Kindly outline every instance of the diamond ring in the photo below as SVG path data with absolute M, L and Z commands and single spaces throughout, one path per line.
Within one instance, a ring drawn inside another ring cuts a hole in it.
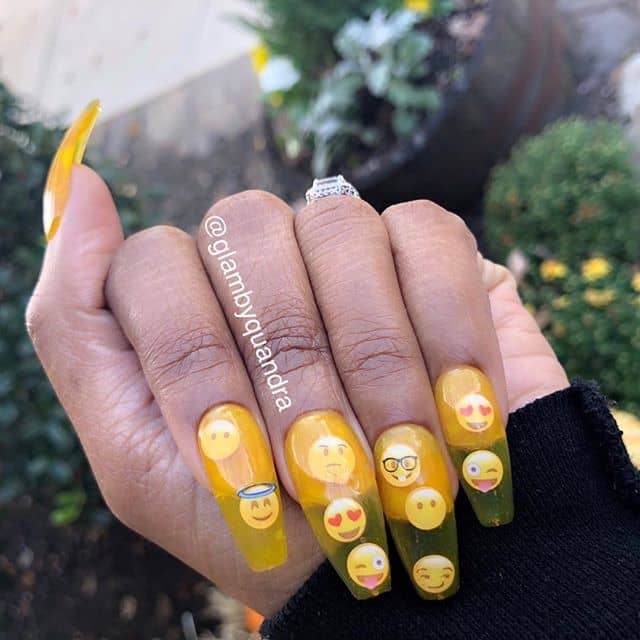
M 306 193 L 306 200 L 308 204 L 325 197 L 337 195 L 347 195 L 359 199 L 360 196 L 356 188 L 341 175 L 319 179 L 314 179 L 312 187 Z

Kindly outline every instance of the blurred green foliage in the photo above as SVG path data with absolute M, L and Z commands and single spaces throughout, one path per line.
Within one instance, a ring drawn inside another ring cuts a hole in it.
M 260 38 L 261 44 L 254 52 L 253 59 L 274 125 L 276 142 L 287 157 L 295 162 L 311 156 L 314 176 L 325 176 L 338 161 L 343 169 L 378 149 L 410 136 L 429 114 L 440 107 L 441 95 L 433 80 L 429 80 L 431 58 L 436 54 L 433 33 L 440 25 L 436 22 L 451 13 L 456 5 L 450 0 L 330 0 L 321 3 L 308 0 L 252 0 L 258 9 L 259 19 L 244 21 Z
M 29 493 L 50 507 L 52 521 L 60 525 L 76 520 L 87 502 L 95 515 L 100 513 L 99 495 L 79 443 L 41 368 L 25 330 L 24 315 L 26 305 L 39 273 L 44 247 L 41 213 L 41 198 L 48 167 L 63 133 L 62 129 L 30 121 L 16 100 L 4 85 L 0 83 L 0 431 L 0 507 L 19 495 Z M 111 167 L 100 166 L 100 174 L 109 181 L 125 227 L 132 230 L 140 226 L 144 218 L 141 203 L 122 193 L 131 191 L 131 186 L 118 179 Z
M 528 255 L 565 260 L 584 259 L 598 252 L 623 261 L 636 260 L 640 254 L 640 183 L 632 161 L 631 148 L 620 126 L 603 120 L 590 122 L 579 119 L 570 119 L 549 127 L 537 137 L 522 142 L 513 149 L 510 161 L 494 171 L 486 199 L 486 224 L 487 240 L 494 256 L 503 261 L 513 247 L 517 246 Z
M 519 286 L 522 298 L 531 309 L 570 377 L 583 377 L 597 380 L 606 394 L 623 408 L 640 416 L 640 241 L 640 181 L 621 127 L 612 123 L 571 119 L 551 126 L 540 135 L 517 146 L 510 160 L 494 172 L 486 197 L 485 220 L 489 243 L 497 258 L 504 260 L 516 249 L 523 253 L 529 266 Z

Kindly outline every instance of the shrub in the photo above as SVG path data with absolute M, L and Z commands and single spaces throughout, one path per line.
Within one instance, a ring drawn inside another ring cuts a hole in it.
M 555 261 L 535 261 L 520 288 L 523 299 L 532 306 L 540 325 L 570 377 L 583 377 L 597 380 L 608 397 L 618 402 L 622 408 L 640 415 L 640 294 L 640 268 L 600 257 L 596 257 L 575 265 L 566 264 Z
M 540 325 L 570 377 L 595 378 L 609 397 L 631 412 L 640 413 L 640 223 L 640 190 L 627 143 L 619 126 L 602 121 L 590 122 L 572 119 L 551 126 L 538 136 L 517 145 L 509 161 L 494 171 L 486 196 L 485 221 L 489 244 L 497 259 L 504 260 L 512 250 L 522 251 L 528 265 L 520 284 L 522 298 L 532 309 Z
M 63 133 L 62 129 L 27 120 L 25 113 L 4 85 L 0 84 L 0 322 L 2 329 L 0 336 L 0 506 L 24 492 L 29 492 L 50 507 L 52 520 L 60 524 L 75 520 L 88 498 L 91 507 L 98 507 L 98 494 L 80 445 L 37 360 L 24 328 L 24 311 L 39 272 L 44 245 L 41 217 L 41 197 L 48 166 Z M 140 204 L 122 193 L 132 187 L 117 180 L 112 169 L 105 166 L 100 168 L 101 175 L 112 178 L 111 185 L 124 224 L 131 229 L 140 226 L 143 218 Z
M 622 127 L 603 121 L 588 122 L 580 119 L 571 119 L 551 126 L 541 134 L 516 146 L 508 163 L 494 171 L 485 202 L 487 239 L 494 256 L 503 261 L 516 245 L 524 254 L 567 261 L 582 260 L 599 253 L 624 262 L 636 260 L 640 255 L 640 183 L 631 158 L 631 147 L 625 140 Z
M 261 45 L 254 50 L 253 61 L 276 129 L 275 140 L 288 158 L 295 161 L 312 156 L 313 174 L 323 177 L 339 161 L 341 169 L 360 162 L 372 151 L 391 146 L 396 141 L 408 138 L 440 104 L 442 91 L 456 76 L 458 63 L 467 55 L 458 50 L 444 19 L 457 9 L 462 13 L 473 7 L 471 0 L 454 3 L 449 0 L 372 0 L 317 3 L 307 0 L 253 0 L 261 10 L 262 19 L 247 24 L 261 37 Z M 448 53 L 436 51 L 446 41 Z

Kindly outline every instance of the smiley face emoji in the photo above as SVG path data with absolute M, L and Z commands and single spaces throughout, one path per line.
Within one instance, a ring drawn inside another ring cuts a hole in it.
M 354 500 L 350 498 L 339 498 L 331 502 L 325 510 L 323 519 L 325 528 L 328 534 L 334 539 L 340 542 L 349 542 L 358 538 L 363 534 L 366 526 L 366 515 L 364 509 Z
M 405 503 L 405 512 L 410 523 L 417 528 L 423 530 L 431 530 L 440 526 L 444 520 L 447 512 L 446 502 L 440 492 L 430 487 L 421 487 L 412 491 L 407 497 Z
M 462 467 L 463 477 L 470 486 L 484 493 L 486 493 L 496 488 L 500 483 L 503 477 L 503 465 L 499 457 L 490 451 L 484 450 L 478 450 L 468 455 L 463 462 Z
M 350 577 L 359 585 L 364 587 L 369 590 L 373 590 L 383 583 L 389 572 L 389 562 L 385 551 L 378 545 L 371 543 L 363 543 L 354 548 L 349 554 L 347 561 L 347 570 Z
M 355 455 L 351 446 L 341 438 L 334 436 L 324 436 L 315 441 L 308 453 L 308 464 L 311 474 L 319 480 L 339 484 L 346 484 L 355 466 Z
M 240 499 L 240 513 L 245 523 L 251 527 L 257 529 L 266 529 L 275 523 L 278 517 L 280 510 L 280 502 L 276 492 L 276 485 L 273 483 L 256 483 L 237 492 Z
M 238 449 L 240 442 L 240 433 L 235 424 L 223 419 L 218 419 L 207 421 L 205 417 L 205 420 L 199 431 L 199 436 L 202 452 L 208 458 L 217 461 L 227 458 L 233 454 Z
M 445 591 L 451 587 L 455 577 L 455 568 L 452 562 L 446 557 L 439 555 L 429 555 L 421 558 L 414 564 L 413 571 L 413 577 L 416 584 L 423 590 L 429 593 L 437 594 Z
M 474 432 L 478 432 L 486 430 L 493 424 L 495 416 L 494 408 L 487 398 L 479 394 L 468 394 L 458 401 L 455 407 L 456 417 L 460 425 L 467 430 Z
M 384 450 L 380 464 L 382 474 L 386 481 L 395 486 L 404 487 L 413 483 L 419 475 L 421 470 L 420 464 L 420 460 L 415 450 L 404 444 L 391 444 Z

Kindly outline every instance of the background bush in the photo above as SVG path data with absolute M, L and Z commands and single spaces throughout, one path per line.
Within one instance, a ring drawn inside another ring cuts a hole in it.
M 0 83 L 0 324 L 2 328 L 0 335 L 0 507 L 26 491 L 50 507 L 53 522 L 66 523 L 77 518 L 88 498 L 93 514 L 98 514 L 99 496 L 80 445 L 37 360 L 25 331 L 24 312 L 29 296 L 38 277 L 44 245 L 41 217 L 41 198 L 48 167 L 63 133 L 62 129 L 26 121 L 26 115 L 5 86 Z M 132 186 L 123 183 L 107 165 L 100 167 L 100 174 L 109 181 L 124 224 L 131 230 L 143 224 L 142 206 L 122 191 L 132 191 Z
M 486 226 L 489 244 L 498 259 L 505 260 L 512 250 L 523 252 L 528 266 L 520 286 L 522 298 L 530 307 L 570 377 L 580 376 L 597 380 L 606 394 L 623 408 L 640 416 L 640 231 L 640 182 L 621 128 L 614 124 L 573 119 L 551 126 L 537 137 L 519 144 L 509 161 L 494 172 L 486 197 Z
M 489 246 L 496 258 L 503 261 L 516 245 L 528 255 L 565 260 L 580 260 L 599 253 L 624 261 L 635 261 L 640 255 L 640 183 L 632 161 L 631 149 L 620 126 L 604 121 L 587 122 L 579 119 L 571 119 L 549 127 L 537 137 L 521 142 L 516 146 L 508 163 L 494 171 L 486 201 L 486 229 Z

